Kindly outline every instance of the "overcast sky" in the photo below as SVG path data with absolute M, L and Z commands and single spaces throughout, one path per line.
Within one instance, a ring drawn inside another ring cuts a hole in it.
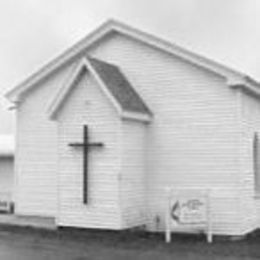
M 260 81 L 260 0 L 254 0 L 21 0 L 0 0 L 0 134 L 13 132 L 13 123 L 12 112 L 7 112 L 8 102 L 2 97 L 3 93 L 14 86 L 44 64 L 79 40 L 108 18 L 114 18 L 173 42 L 188 49 L 225 64 L 248 74 Z

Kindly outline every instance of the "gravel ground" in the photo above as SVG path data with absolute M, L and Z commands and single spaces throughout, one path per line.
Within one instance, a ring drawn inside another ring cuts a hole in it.
M 0 227 L 0 259 L 3 260 L 84 260 L 108 259 L 106 260 L 129 259 L 147 259 L 151 260 L 155 259 L 164 260 L 168 259 L 189 260 L 212 260 L 216 259 L 235 260 L 241 259 L 246 260 L 260 259 L 260 234 L 255 233 L 240 241 L 229 241 L 223 238 L 217 238 L 213 244 L 206 244 L 204 236 L 175 235 L 171 244 L 165 244 L 163 238 L 162 234 L 156 234 L 128 232 L 95 231 L 66 229 L 55 232 L 38 230 L 27 228 Z

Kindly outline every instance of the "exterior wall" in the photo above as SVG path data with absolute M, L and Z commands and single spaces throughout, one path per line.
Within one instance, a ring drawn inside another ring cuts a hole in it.
M 251 231 L 252 230 L 260 227 L 260 199 L 259 194 L 255 194 L 254 178 L 253 155 L 253 142 L 254 134 L 257 133 L 260 135 L 260 104 L 259 100 L 251 96 L 241 93 L 241 107 L 242 129 L 242 136 L 241 140 L 242 146 L 242 156 L 243 178 L 243 191 L 244 203 L 243 207 L 245 216 L 245 220 L 247 229 Z
M 17 113 L 16 153 L 15 168 L 15 208 L 16 214 L 27 215 L 56 216 L 57 194 L 57 130 L 56 123 L 49 120 L 46 113 L 49 103 L 55 92 L 59 88 L 65 83 L 68 76 L 70 76 L 71 68 L 63 68 L 63 70 L 57 73 L 37 86 L 25 96 L 23 102 L 19 105 Z
M 147 218 L 146 214 L 147 210 L 146 192 L 146 182 L 148 177 L 146 174 L 145 164 L 146 156 L 146 149 L 147 145 L 146 140 L 146 136 L 148 125 L 135 121 L 122 121 L 121 129 L 122 133 L 121 144 L 122 153 L 120 184 L 120 205 L 122 217 L 122 226 L 125 228 L 129 228 L 146 224 Z
M 116 111 L 93 78 L 86 72 L 78 81 L 69 95 L 58 115 L 57 114 L 59 140 L 58 144 L 59 162 L 59 208 L 58 225 L 65 226 L 73 226 L 91 228 L 121 229 L 121 214 L 119 206 L 119 195 L 120 157 L 120 126 L 121 122 Z M 90 142 L 103 142 L 105 147 L 99 148 L 90 148 L 88 156 L 88 173 L 89 201 L 87 205 L 83 204 L 83 192 L 82 188 L 83 170 L 83 155 L 82 148 L 69 147 L 68 142 L 83 142 L 83 125 L 88 125 Z
M 16 164 L 16 208 L 18 214 L 43 215 L 58 216 L 57 223 L 61 225 L 85 227 L 118 229 L 142 224 L 146 218 L 148 231 L 160 231 L 164 229 L 165 188 L 169 186 L 176 188 L 193 188 L 212 189 L 213 230 L 214 234 L 242 234 L 252 229 L 255 224 L 257 216 L 255 206 L 259 201 L 252 199 L 252 172 L 250 142 L 252 128 L 258 128 L 255 118 L 251 118 L 251 110 L 258 111 L 254 101 L 225 85 L 225 79 L 176 57 L 125 37 L 114 34 L 98 45 L 88 50 L 89 54 L 118 65 L 153 112 L 154 118 L 153 122 L 147 126 L 120 121 L 112 106 L 89 75 L 83 78 L 71 93 L 59 115 L 58 122 L 49 121 L 46 115 L 48 102 L 70 75 L 73 64 L 43 83 L 28 95 L 18 109 L 17 157 Z M 82 152 L 68 146 L 68 141 L 81 141 L 83 123 L 91 126 L 90 133 L 92 140 L 103 141 L 106 147 L 91 150 L 89 156 L 90 166 L 90 204 L 85 207 L 82 203 Z M 245 110 L 239 110 L 240 104 Z M 241 114 L 244 121 L 241 125 Z M 56 172 L 60 172 L 59 180 Z M 143 166 L 141 160 L 144 156 Z
M 0 194 L 2 193 L 10 195 L 10 198 L 12 198 L 13 189 L 14 175 L 14 158 L 12 157 L 0 157 Z
M 238 195 L 241 187 L 239 156 L 240 156 L 239 145 L 240 133 L 238 121 L 239 117 L 237 92 L 229 88 L 225 83 L 225 79 L 167 53 L 164 53 L 146 45 L 120 35 L 115 34 L 89 51 L 90 54 L 99 58 L 118 65 L 126 75 L 132 84 L 154 113 L 154 120 L 147 132 L 148 140 L 146 174 L 148 205 L 149 209 L 147 213 L 149 230 L 159 231 L 164 229 L 165 187 L 170 185 L 174 188 L 191 187 L 211 189 L 213 198 L 213 232 L 220 234 L 240 234 L 243 227 L 241 227 L 243 221 L 240 217 L 242 209 L 241 199 Z

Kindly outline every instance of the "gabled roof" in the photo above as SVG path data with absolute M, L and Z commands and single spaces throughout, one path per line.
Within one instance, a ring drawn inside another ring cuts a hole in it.
M 11 135 L 0 135 L 0 157 L 12 157 L 14 156 L 15 148 L 14 137 Z
M 92 67 L 96 72 L 107 88 L 120 105 L 123 111 L 135 113 L 139 113 L 149 115 L 151 115 L 151 112 L 147 106 L 123 74 L 118 67 L 109 63 L 93 58 L 88 58 L 89 61 Z
M 48 109 L 48 114 L 50 118 L 54 119 L 59 109 L 72 88 L 77 80 L 83 72 L 89 71 L 94 77 L 98 84 L 106 95 L 111 100 L 118 112 L 122 118 L 134 119 L 142 121 L 151 121 L 152 114 L 148 107 L 134 89 L 121 71 L 118 67 L 112 64 L 90 57 L 84 57 L 81 61 L 66 86 L 62 86 L 62 87 L 54 98 L 51 102 Z
M 253 92 L 259 95 L 260 93 L 260 88 L 259 83 L 244 74 L 227 67 L 204 57 L 200 56 L 174 44 L 138 30 L 115 20 L 109 20 L 93 32 L 48 64 L 12 90 L 7 93 L 6 96 L 9 100 L 15 102 L 20 101 L 21 95 L 64 65 L 73 60 L 79 57 L 90 47 L 106 35 L 112 32 L 117 32 L 149 45 L 160 50 L 179 57 L 189 62 L 225 77 L 228 85 L 232 86 L 236 85 L 251 86 Z

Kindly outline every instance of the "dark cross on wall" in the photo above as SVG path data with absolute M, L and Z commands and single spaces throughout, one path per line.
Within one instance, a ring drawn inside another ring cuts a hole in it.
M 104 144 L 100 142 L 97 142 L 89 143 L 88 130 L 88 126 L 86 125 L 84 125 L 83 130 L 83 142 L 81 143 L 70 143 L 69 146 L 74 147 L 82 147 L 83 149 L 83 203 L 86 204 L 88 203 L 88 156 L 89 148 L 94 147 L 100 147 L 104 146 Z

